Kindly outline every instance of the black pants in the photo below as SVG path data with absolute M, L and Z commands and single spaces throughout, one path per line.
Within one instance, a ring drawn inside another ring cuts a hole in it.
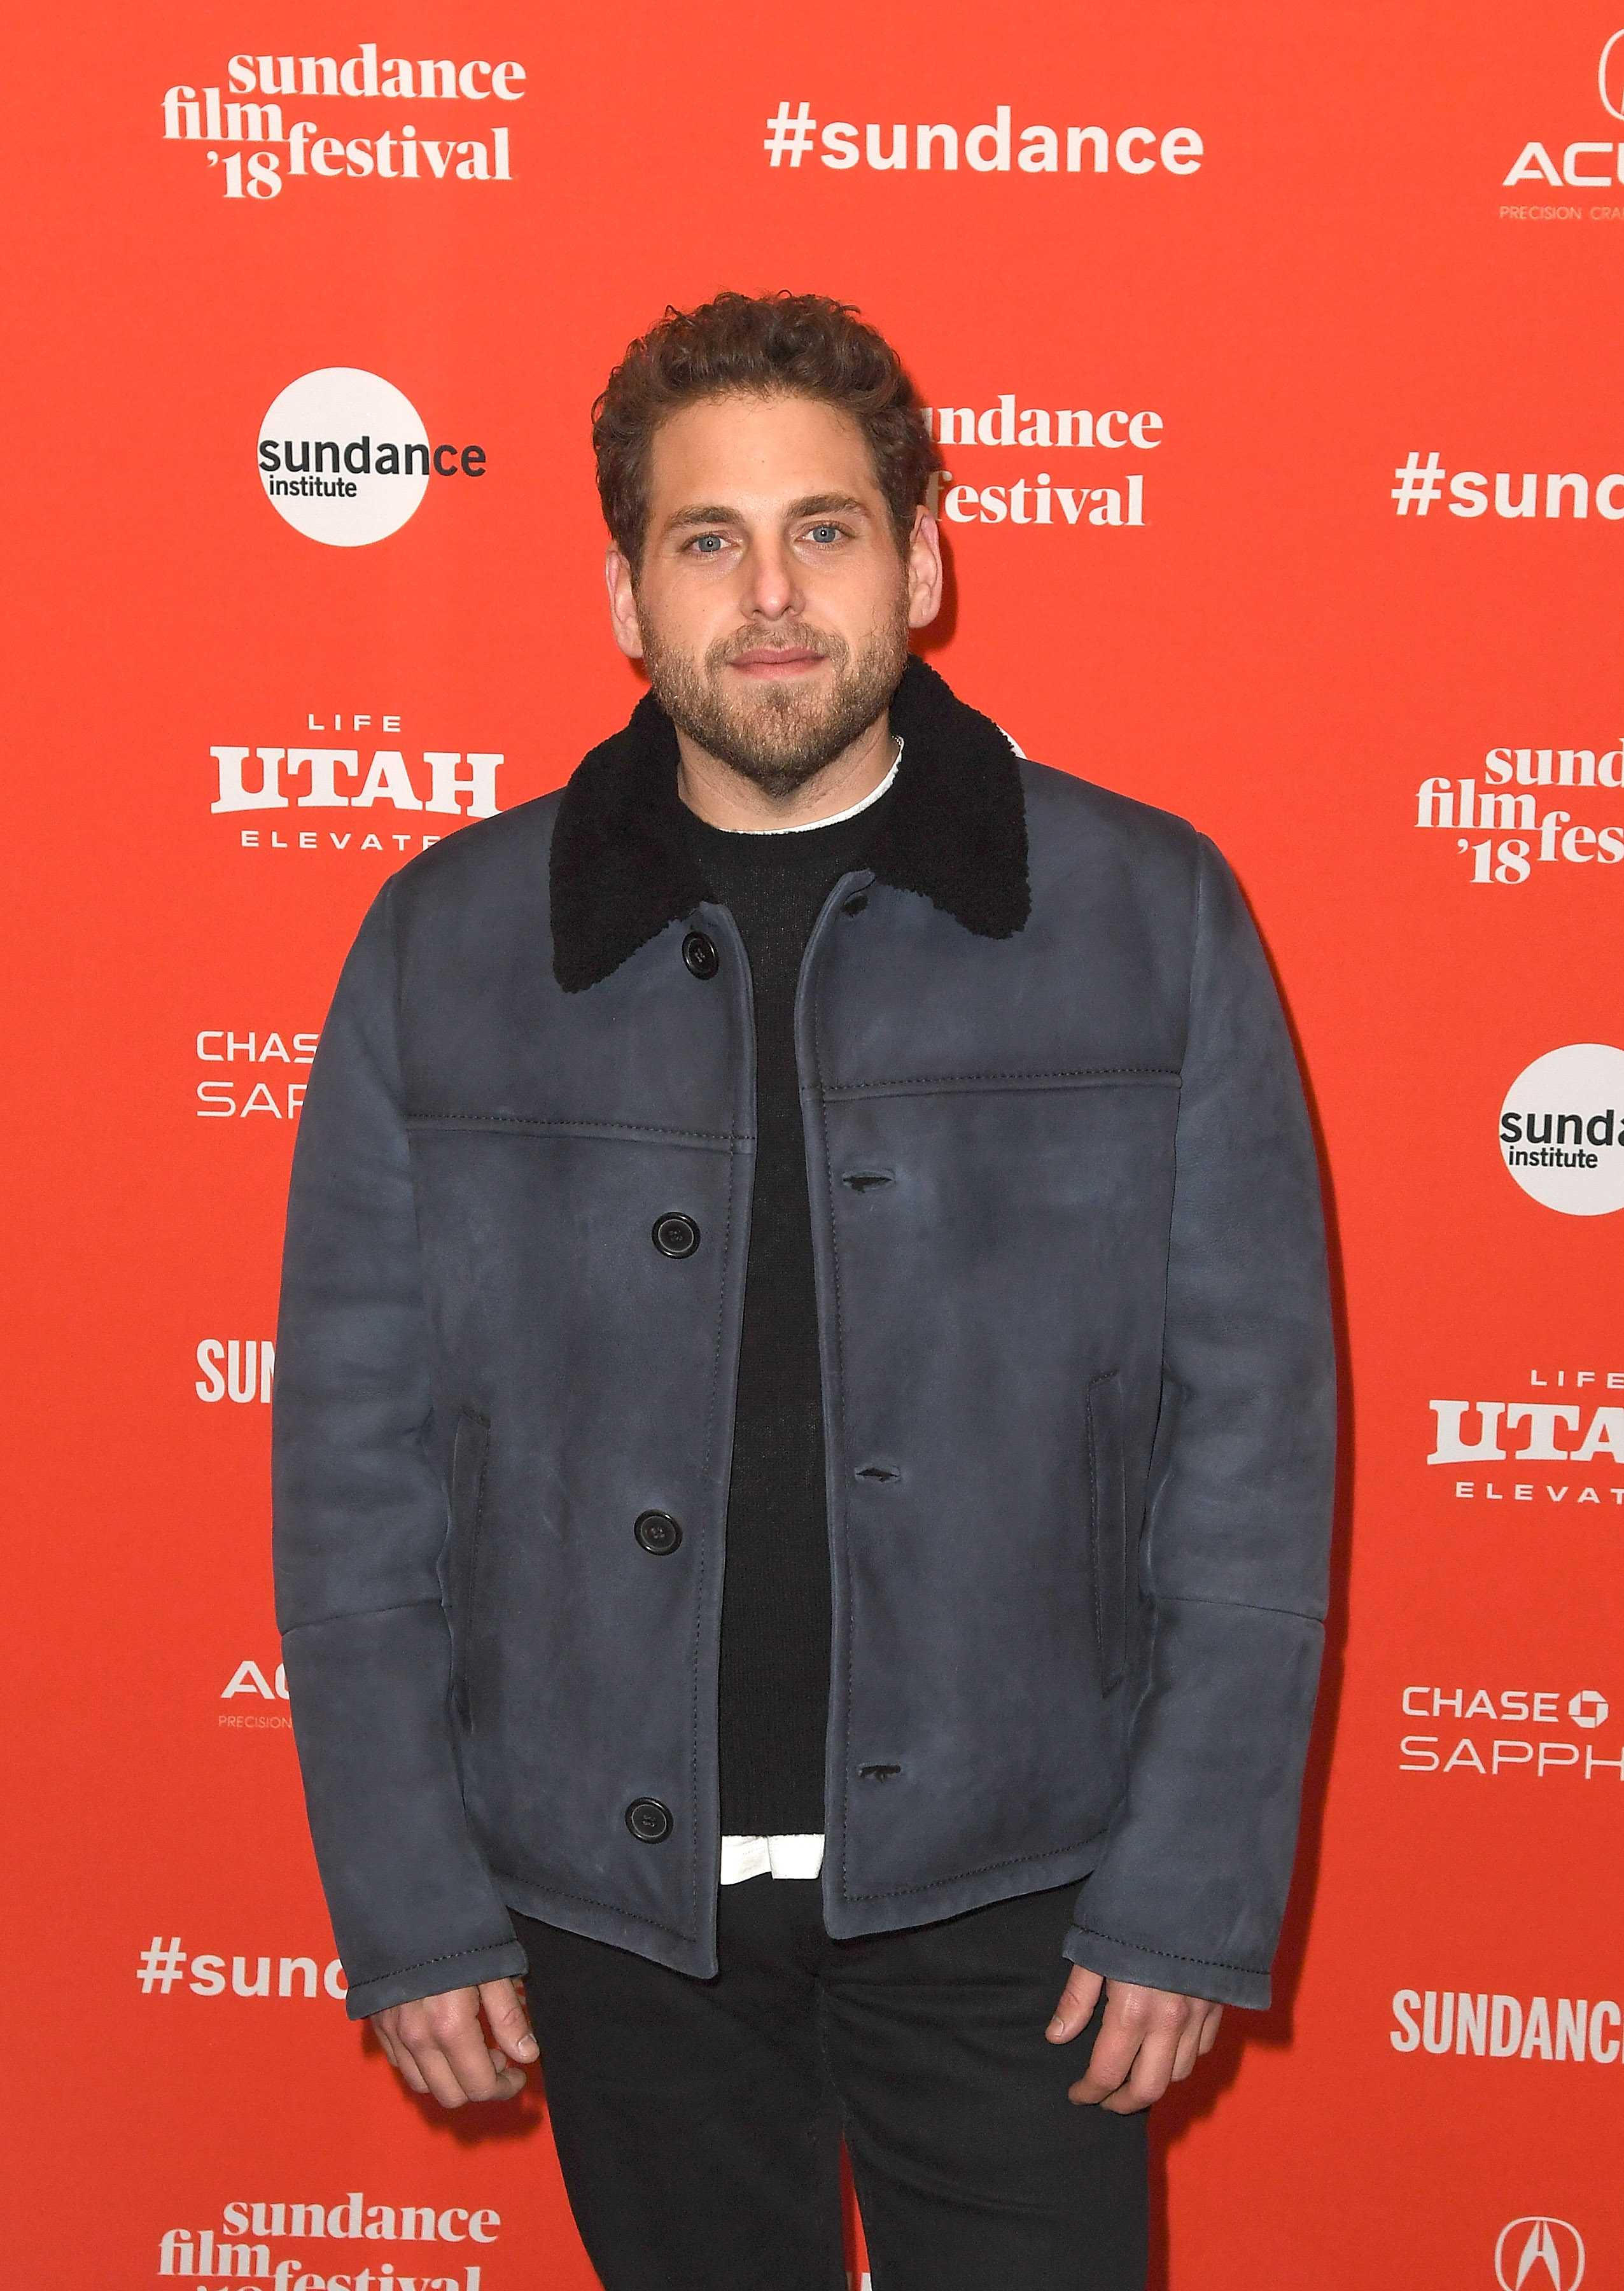
M 599 1942 L 516 1917 L 532 1973 L 528 1990 L 558 2150 L 576 2223 L 607 2291 L 845 2291 L 839 2154 L 845 2137 L 879 2291 L 1143 2291 L 1147 2254 L 1146 2118 L 1071 2104 L 1065 2090 L 1084 2073 L 1095 2030 L 1057 2047 L 1043 2036 L 1069 1968 L 1059 1954 L 1077 1888 L 1036 1893 L 923 1928 L 836 1943 L 824 1931 L 816 1883 L 759 1877 L 721 1890 L 719 1975 L 699 1982 Z

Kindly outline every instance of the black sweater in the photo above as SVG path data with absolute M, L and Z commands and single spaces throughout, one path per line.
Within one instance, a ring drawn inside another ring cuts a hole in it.
M 712 897 L 728 907 L 744 945 L 752 980 L 756 1031 L 758 1153 L 744 1311 L 725 1559 L 720 1689 L 720 1801 L 725 1835 L 811 1834 L 824 1830 L 824 1764 L 830 1673 L 831 1615 L 821 1388 L 807 1169 L 793 1037 L 794 998 L 806 944 L 832 888 L 854 867 L 894 799 L 890 792 L 851 819 L 784 834 L 739 833 L 715 828 L 687 814 L 689 844 Z

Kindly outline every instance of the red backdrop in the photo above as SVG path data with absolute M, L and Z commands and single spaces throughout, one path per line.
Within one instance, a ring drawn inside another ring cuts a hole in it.
M 301 1080 L 343 950 L 382 875 L 456 819 L 428 809 L 433 757 L 483 756 L 502 808 L 557 785 L 636 695 L 605 625 L 587 410 L 617 351 L 669 301 L 787 283 L 851 298 L 902 346 L 932 407 L 955 409 L 944 508 L 953 589 L 932 656 L 1033 756 L 1194 817 L 1235 862 L 1280 970 L 1322 1129 L 1345 1314 L 1347 1443 L 1329 1658 L 1298 1878 L 1270 2014 L 1233 2014 L 1203 2074 L 1157 2112 L 1159 2270 L 1180 2291 L 1276 2285 L 1464 2287 L 1624 2280 L 1620 2174 L 1624 1348 L 1617 1312 L 1620 1218 L 1547 1207 L 1515 1181 L 1498 1138 L 1501 1101 L 1535 1058 L 1619 1039 L 1621 477 L 1615 350 L 1624 212 L 1624 51 L 1619 0 L 1330 0 L 1319 6 L 832 5 L 784 22 L 651 0 L 592 12 L 397 0 L 386 20 L 289 4 L 256 20 L 207 0 L 40 12 L 9 33 L 8 238 L 32 256 L 12 277 L 10 732 L 13 1515 L 4 1671 L 12 1720 L 11 2279 L 75 2289 L 172 2273 L 324 2283 L 588 2286 L 538 2101 L 450 2122 L 409 2101 L 339 2004 L 279 1683 L 267 1564 L 269 1382 L 282 1203 Z M 451 456 L 390 537 L 331 547 L 278 514 L 254 458 L 263 414 L 290 382 L 338 366 L 391 382 Z M 285 807 L 219 810 L 243 752 L 267 747 Z

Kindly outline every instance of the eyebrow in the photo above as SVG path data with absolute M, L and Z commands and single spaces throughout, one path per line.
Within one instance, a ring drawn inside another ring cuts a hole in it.
M 868 514 L 867 505 L 856 497 L 836 492 L 806 496 L 791 504 L 787 514 L 791 521 L 812 515 L 837 512 Z M 674 512 L 668 520 L 668 531 L 721 524 L 739 524 L 744 521 L 737 510 L 725 505 L 712 504 L 685 507 Z

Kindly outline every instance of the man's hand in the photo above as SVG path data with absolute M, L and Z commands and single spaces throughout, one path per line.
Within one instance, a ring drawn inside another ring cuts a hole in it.
M 508 2100 L 526 2086 L 525 2066 L 539 2057 L 520 1989 L 511 1979 L 502 1978 L 393 2006 L 371 2017 L 385 2055 L 412 2091 L 434 2096 L 446 2110 L 459 2108 L 470 2101 Z M 492 2043 L 479 2022 L 482 2009 Z
M 1162 2096 L 1170 2082 L 1185 2079 L 1215 2041 L 1224 2008 L 1210 2000 L 1113 1980 L 1105 1982 L 1107 2003 L 1086 2075 L 1069 2089 L 1069 2100 L 1079 2104 L 1097 2104 L 1109 2112 L 1128 2113 L 1141 2110 Z M 1074 1966 L 1045 2035 L 1056 2045 L 1071 2041 L 1085 2028 L 1094 2012 L 1102 1985 L 1101 1975 Z

